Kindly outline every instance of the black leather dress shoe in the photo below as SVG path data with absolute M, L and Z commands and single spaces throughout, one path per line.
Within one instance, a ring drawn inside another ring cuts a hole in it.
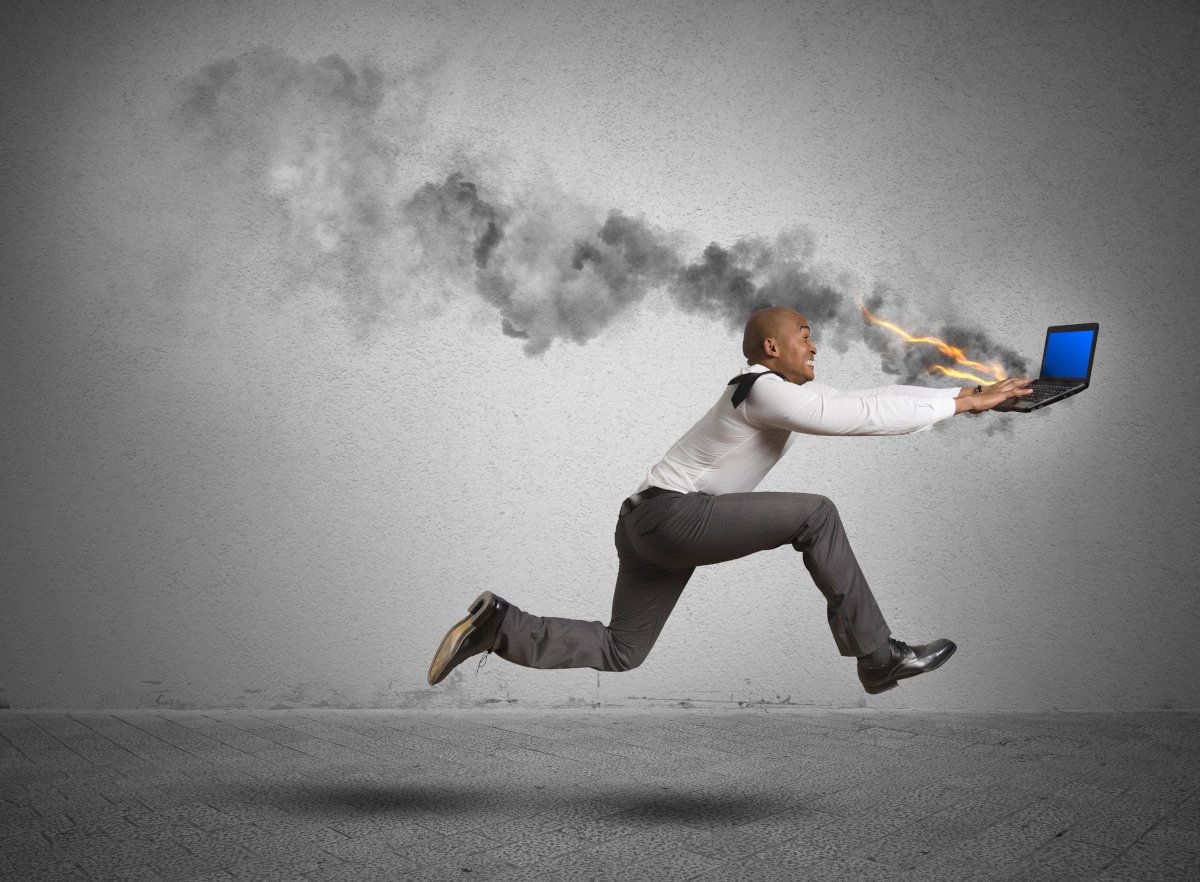
M 883 664 L 872 666 L 865 665 L 860 661 L 858 667 L 858 676 L 868 694 L 878 694 L 897 686 L 899 680 L 931 671 L 941 666 L 956 651 L 956 643 L 943 638 L 926 645 L 910 646 L 901 641 L 890 639 L 891 657 Z
M 509 604 L 489 591 L 485 591 L 476 598 L 469 607 L 469 615 L 454 625 L 444 637 L 433 659 L 427 677 L 429 685 L 435 685 L 443 680 L 455 667 L 468 658 L 491 649 L 494 643 L 500 626 L 509 608 Z

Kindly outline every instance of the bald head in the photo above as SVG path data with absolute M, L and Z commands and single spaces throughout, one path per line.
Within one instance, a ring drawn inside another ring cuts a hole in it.
M 811 339 L 811 330 L 803 316 L 790 308 L 772 307 L 754 313 L 747 322 L 744 335 L 743 348 L 748 364 L 765 366 L 770 370 L 780 373 L 792 383 L 802 384 L 815 378 L 814 360 L 817 350 Z
M 743 341 L 743 353 L 749 363 L 759 363 L 767 354 L 763 344 L 769 339 L 778 339 L 789 329 L 798 325 L 807 325 L 805 319 L 797 312 L 787 307 L 777 306 L 763 309 L 752 314 L 745 327 Z

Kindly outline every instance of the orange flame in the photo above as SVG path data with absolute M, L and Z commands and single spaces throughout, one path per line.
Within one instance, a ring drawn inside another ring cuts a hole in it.
M 915 337 L 894 324 L 881 319 L 869 311 L 864 305 L 860 304 L 860 308 L 869 322 L 883 326 L 902 337 L 906 343 L 935 344 L 941 353 L 954 359 L 955 364 L 990 374 L 992 378 L 986 379 L 962 370 L 935 365 L 927 369 L 928 374 L 937 371 L 952 377 L 968 379 L 980 384 L 990 384 L 1007 378 L 1002 366 L 998 362 L 987 365 L 967 358 L 962 349 L 950 345 L 936 337 Z

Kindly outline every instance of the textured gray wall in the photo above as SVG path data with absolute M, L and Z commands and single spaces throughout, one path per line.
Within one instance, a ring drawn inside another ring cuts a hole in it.
M 922 375 L 920 359 L 857 318 L 859 296 L 916 330 L 965 334 L 981 354 L 1036 363 L 1047 324 L 1098 320 L 1102 328 L 1092 391 L 1027 418 L 959 417 L 927 434 L 897 439 L 802 439 L 762 488 L 823 492 L 837 500 L 861 560 L 897 633 L 915 642 L 946 634 L 962 647 L 947 669 L 870 703 L 937 708 L 1199 707 L 1196 413 L 1191 394 L 1200 194 L 1196 4 L 1051 3 L 675 4 L 393 4 L 350 1 L 316 10 L 308 4 L 6 4 L 2 14 L 0 166 L 3 206 L 0 513 L 0 689 L 18 707 L 458 706 L 761 701 L 865 705 L 850 662 L 835 656 L 819 597 L 790 549 L 700 571 L 645 666 L 627 674 L 525 671 L 497 660 L 429 690 L 423 674 L 439 637 L 480 589 L 491 588 L 534 612 L 605 619 L 616 564 L 610 537 L 617 504 L 739 368 L 737 324 L 758 296 L 812 305 L 821 379 L 846 387 Z

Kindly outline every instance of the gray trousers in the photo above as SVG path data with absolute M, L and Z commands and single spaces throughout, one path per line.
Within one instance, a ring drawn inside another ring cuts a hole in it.
M 839 652 L 845 656 L 863 656 L 882 646 L 891 633 L 853 554 L 837 510 L 828 498 L 814 494 L 755 492 L 714 496 L 702 493 L 664 494 L 650 499 L 618 519 L 615 535 L 619 564 L 610 623 L 535 616 L 511 605 L 491 649 L 504 659 L 528 667 L 544 669 L 585 667 L 605 671 L 625 671 L 636 667 L 646 658 L 696 567 L 727 561 L 789 544 L 802 553 L 805 566 L 826 600 L 828 621 Z M 786 637 L 786 624 L 780 624 L 781 636 Z

